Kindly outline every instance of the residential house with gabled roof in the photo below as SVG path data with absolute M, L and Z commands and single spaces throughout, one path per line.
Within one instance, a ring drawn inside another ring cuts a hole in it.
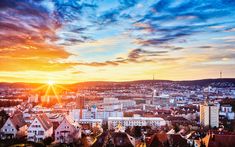
M 55 131 L 55 141 L 57 142 L 66 143 L 70 143 L 74 141 L 76 139 L 82 138 L 81 137 L 81 127 L 78 122 L 74 121 L 71 117 L 67 116 L 64 116 L 64 118 Z
M 30 141 L 38 142 L 43 140 L 44 139 L 48 137 L 51 137 L 53 133 L 53 125 L 49 119 L 46 114 L 39 114 L 41 115 L 36 115 L 33 121 L 28 128 L 28 133 L 27 140 Z
M 20 112 L 18 112 L 14 114 L 10 117 L 9 117 L 1 129 L 1 138 L 10 138 L 21 137 L 26 136 L 27 130 L 27 125 L 25 121 L 24 122 L 23 114 Z
M 95 141 L 92 145 L 92 147 L 110 146 L 121 147 L 134 147 L 135 145 L 135 138 L 131 137 L 131 136 L 124 132 L 114 132 L 106 131 L 99 135 Z

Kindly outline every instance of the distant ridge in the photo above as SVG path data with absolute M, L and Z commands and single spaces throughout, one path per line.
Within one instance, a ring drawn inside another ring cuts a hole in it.
M 226 84 L 226 85 L 235 86 L 235 78 L 219 78 L 217 79 L 209 79 L 191 80 L 180 81 L 164 80 L 145 80 L 127 81 L 120 82 L 114 81 L 92 81 L 82 82 L 71 84 L 60 84 L 62 85 L 75 87 L 78 86 L 94 86 L 111 85 L 116 84 L 114 85 L 131 84 L 143 84 L 164 82 L 169 83 L 173 83 L 188 86 L 194 86 L 192 85 L 199 86 L 206 86 L 210 85 L 215 86 L 220 86 Z M 0 82 L 0 88 L 6 87 L 11 88 L 20 88 L 37 87 L 43 85 L 43 83 L 30 83 L 18 82 L 14 83 Z
M 206 86 L 210 85 L 215 86 L 216 84 L 220 84 L 225 83 L 229 84 L 229 83 L 233 85 L 234 87 L 235 85 L 235 78 L 220 78 L 216 79 L 208 79 L 194 80 L 178 81 L 174 81 L 177 83 L 184 85 L 193 85 Z

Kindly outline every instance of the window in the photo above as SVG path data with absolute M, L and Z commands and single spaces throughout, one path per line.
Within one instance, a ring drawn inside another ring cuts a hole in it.
M 5 132 L 7 132 L 7 129 L 5 129 Z
M 14 131 L 14 129 L 11 130 Z
M 44 131 L 38 131 L 38 135 L 44 135 Z
M 7 126 L 12 126 L 9 124 L 7 124 Z

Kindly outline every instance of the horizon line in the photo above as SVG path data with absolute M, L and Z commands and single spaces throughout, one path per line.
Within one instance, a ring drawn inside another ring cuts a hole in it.
M 114 81 L 106 80 L 102 80 L 98 81 L 100 80 L 94 81 L 96 80 L 92 81 L 85 81 L 70 83 L 57 83 L 55 84 L 62 85 L 70 85 L 82 83 L 96 82 L 100 82 L 121 83 L 129 82 L 144 81 L 165 81 L 176 82 L 191 81 L 209 80 L 218 80 L 235 79 L 235 76 L 234 78 L 232 77 L 228 78 L 211 78 L 195 79 L 191 79 L 179 80 L 175 80 L 159 79 L 148 79 L 132 80 L 126 80 Z M 15 84 L 19 83 L 30 84 L 46 84 L 46 81 L 45 83 L 39 82 L 40 83 L 34 82 L 22 82 L 24 81 L 20 82 L 1 82 L 0 80 L 0 84 L 2 83 Z

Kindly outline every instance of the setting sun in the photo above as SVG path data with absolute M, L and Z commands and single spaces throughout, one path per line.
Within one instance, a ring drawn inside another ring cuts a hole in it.
M 50 85 L 54 85 L 56 83 L 54 81 L 50 80 L 46 82 L 48 83 L 46 84 Z

